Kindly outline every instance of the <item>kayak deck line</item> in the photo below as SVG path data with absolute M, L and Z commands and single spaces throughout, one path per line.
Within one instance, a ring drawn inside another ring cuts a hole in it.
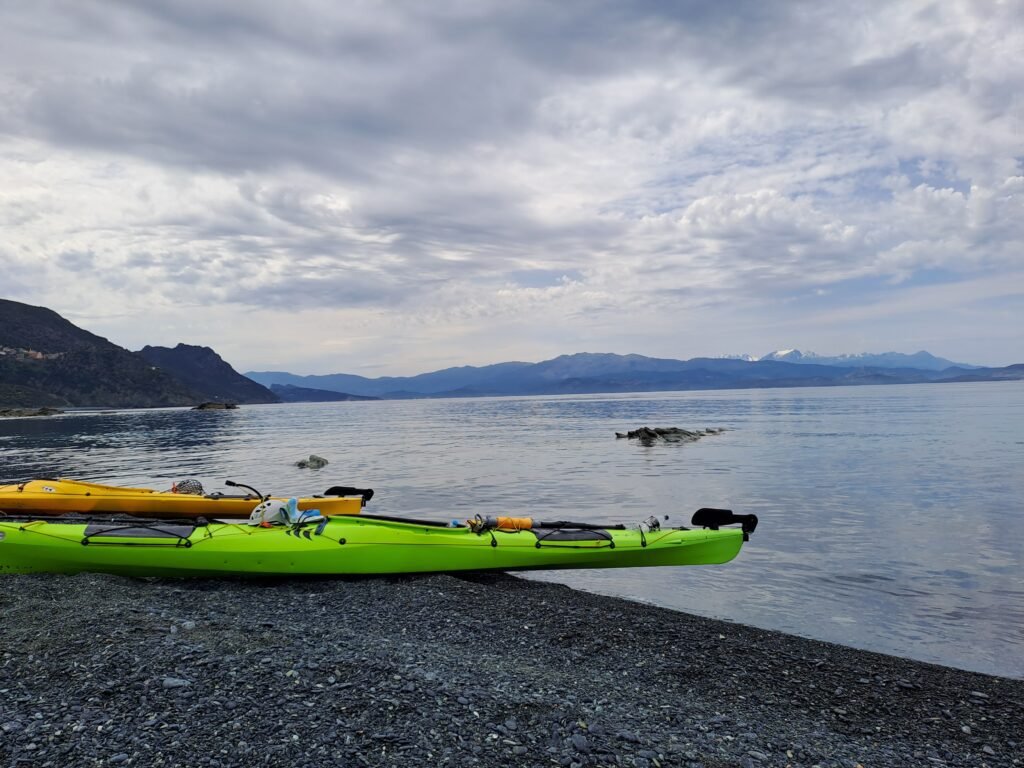
M 89 519 L 69 520 L 65 519 L 35 520 L 17 523 L 19 531 L 32 532 L 64 540 L 71 538 L 38 528 L 59 525 L 86 525 L 80 542 L 87 545 L 97 538 L 152 539 L 171 538 L 189 540 L 194 531 L 201 530 L 204 534 L 199 540 L 190 542 L 189 547 L 204 541 L 234 536 L 252 536 L 261 534 L 261 528 L 240 522 L 220 521 L 208 523 L 169 525 L 166 521 L 128 520 L 116 523 L 106 520 L 91 523 Z M 609 537 L 596 538 L 567 543 L 548 542 L 546 536 L 535 536 L 528 545 L 534 548 L 556 548 L 585 549 L 614 548 L 621 545 Z M 397 542 L 386 539 L 363 539 L 360 544 L 375 546 L 479 546 L 475 539 L 460 541 L 457 537 L 451 540 L 439 542 Z M 656 545 L 673 531 L 687 531 L 692 529 L 679 527 L 662 531 L 655 537 L 636 529 L 640 537 L 639 546 Z M 305 523 L 298 526 L 284 526 L 275 530 L 283 532 L 285 536 L 305 534 L 324 535 L 313 531 L 314 523 Z M 522 546 L 510 543 L 510 536 L 525 536 L 532 531 L 502 531 L 505 538 L 499 539 L 492 536 L 493 546 Z M 444 528 L 465 540 L 466 526 Z M 422 532 L 423 536 L 435 535 L 435 540 L 440 532 L 426 528 Z M 14 521 L 0 519 L 0 528 Z M 143 542 L 104 542 L 104 544 L 125 544 Z M 420 523 L 411 523 L 409 527 L 419 529 Z M 340 544 L 346 544 L 346 540 L 338 540 Z M 183 530 L 187 528 L 187 536 Z

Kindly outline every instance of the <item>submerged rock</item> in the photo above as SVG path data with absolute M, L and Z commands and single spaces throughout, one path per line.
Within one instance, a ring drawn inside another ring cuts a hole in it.
M 693 442 L 707 435 L 715 435 L 724 432 L 725 428 L 708 428 L 691 431 L 675 427 L 667 428 L 651 428 L 644 426 L 626 433 L 616 432 L 616 438 L 635 439 L 646 445 L 650 445 L 656 442 Z

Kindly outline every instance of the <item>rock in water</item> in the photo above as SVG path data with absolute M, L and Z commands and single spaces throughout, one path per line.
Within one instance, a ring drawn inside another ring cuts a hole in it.
M 645 426 L 625 433 L 616 432 L 616 438 L 638 439 L 643 445 L 651 445 L 657 441 L 682 443 L 695 441 L 706 435 L 715 435 L 724 432 L 724 428 L 711 428 L 692 430 L 687 430 L 675 427 L 667 428 L 650 428 Z
M 193 407 L 193 410 L 221 410 L 236 409 L 238 404 L 227 402 L 223 403 L 219 402 L 205 402 Z
M 308 459 L 304 459 L 297 462 L 295 466 L 302 468 L 319 469 L 325 466 L 329 463 L 327 459 L 314 454 L 311 454 Z
M 0 409 L 0 417 L 24 417 L 45 416 L 61 414 L 65 412 L 58 409 L 46 407 L 35 409 L 14 408 L 8 409 Z

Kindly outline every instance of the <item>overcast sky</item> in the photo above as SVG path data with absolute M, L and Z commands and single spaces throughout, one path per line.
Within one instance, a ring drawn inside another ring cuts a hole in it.
M 999 365 L 1024 361 L 1024 10 L 1018 1 L 829 3 L 751 0 L 650 2 L 203 0 L 147 1 L 7 0 L 0 10 L 0 297 L 51 307 L 77 324 L 131 349 L 182 342 L 212 346 L 239 370 L 408 374 L 455 365 L 540 360 L 581 350 L 683 358 L 800 348 L 824 354 L 924 350 L 962 362 Z

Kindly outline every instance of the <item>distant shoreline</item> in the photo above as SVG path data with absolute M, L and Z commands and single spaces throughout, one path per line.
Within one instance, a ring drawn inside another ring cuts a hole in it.
M 821 384 L 770 383 L 757 386 L 728 386 L 704 388 L 665 389 L 605 390 L 535 392 L 514 394 L 509 393 L 420 394 L 407 396 L 363 397 L 340 400 L 299 400 L 274 403 L 240 403 L 237 407 L 323 403 L 367 403 L 405 400 L 495 398 L 542 397 L 591 395 L 609 395 L 668 394 L 684 392 L 713 392 L 800 389 L 828 389 L 920 385 L 953 384 L 1003 383 L 1024 381 L 1024 379 L 1006 378 L 961 378 L 953 380 L 852 383 L 848 382 Z M 33 416 L 66 415 L 80 411 L 89 412 L 119 410 L 143 411 L 148 410 L 193 410 L 195 406 L 129 406 L 108 405 L 104 406 L 67 406 L 63 409 L 20 407 L 7 408 L 0 406 L 0 418 L 21 418 Z

